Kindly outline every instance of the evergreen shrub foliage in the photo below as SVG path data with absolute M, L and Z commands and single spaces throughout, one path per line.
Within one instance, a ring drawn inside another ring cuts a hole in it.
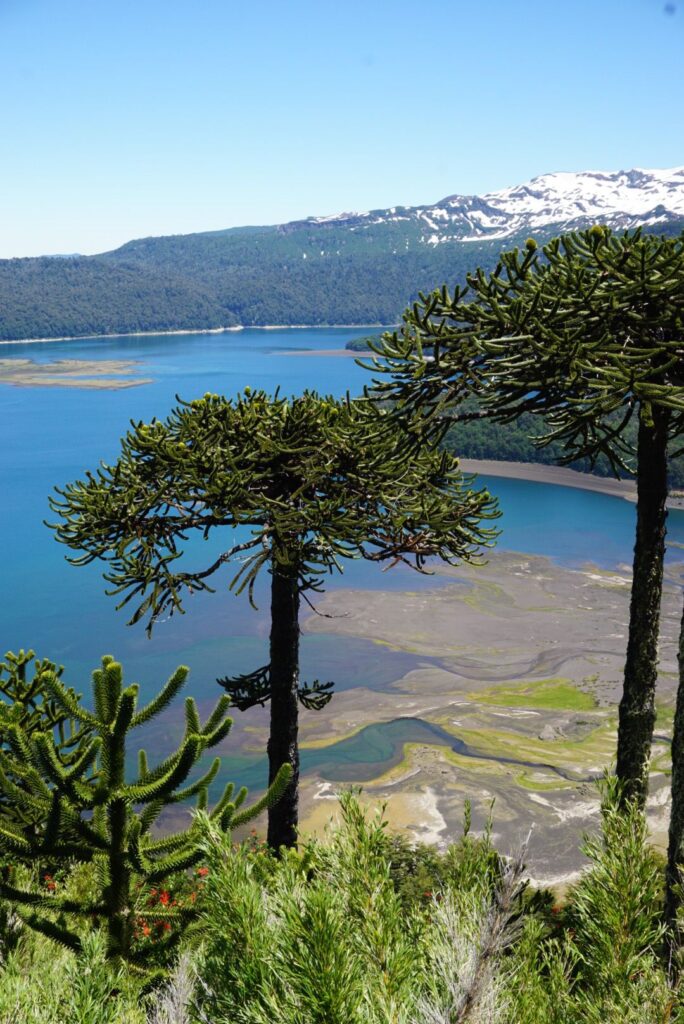
M 604 791 L 603 834 L 587 839 L 588 869 L 562 900 L 543 891 L 521 891 L 521 857 L 505 860 L 497 855 L 488 836 L 476 837 L 468 831 L 447 851 L 396 841 L 380 814 L 367 817 L 351 795 L 344 796 L 342 822 L 323 837 L 276 857 L 256 839 L 236 847 L 204 811 L 199 814 L 207 871 L 198 926 L 185 932 L 169 977 L 157 983 L 119 958 L 108 958 L 106 930 L 84 929 L 80 952 L 73 951 L 20 924 L 18 942 L 0 949 L 0 1024 L 49 1024 L 78 1021 L 82 1024 L 329 1024 L 626 1024 L 682 1024 L 684 1016 L 677 978 L 670 979 L 662 954 L 662 859 L 648 846 L 644 815 L 632 801 L 618 809 L 618 796 L 610 786 Z M 94 883 L 95 865 L 86 863 L 64 877 L 64 892 L 79 899 Z M 419 879 L 432 887 L 422 891 L 412 884 Z
M 414 892 L 404 881 L 413 874 L 409 849 L 396 843 L 380 813 L 369 818 L 351 794 L 342 797 L 342 821 L 324 842 L 310 841 L 299 854 L 291 850 L 278 861 L 266 852 L 255 856 L 244 851 L 228 852 L 222 835 L 210 829 L 208 843 L 209 885 L 202 927 L 205 944 L 199 1012 L 214 1023 L 341 1024 L 428 1021 L 434 1004 L 455 1004 L 468 987 L 442 975 L 439 960 L 453 937 L 448 928 L 457 927 L 462 962 L 475 959 L 483 922 L 497 901 L 501 886 L 501 863 L 488 842 L 466 835 L 449 856 L 430 855 L 422 848 L 413 855 L 417 870 L 423 857 L 435 891 Z M 489 960 L 497 964 L 505 943 L 496 941 Z M 511 908 L 500 917 L 505 930 L 515 911 Z
M 82 950 L 78 953 L 59 947 L 40 933 L 27 931 L 16 949 L 4 959 L 0 971 L 0 1024 L 196 1024 L 190 1014 L 191 993 L 195 980 L 192 955 L 184 951 L 171 966 L 169 977 L 151 987 L 148 977 L 132 971 L 121 961 L 113 961 L 107 957 L 106 935 L 97 930 L 84 934 Z
M 93 675 L 93 710 L 85 709 L 52 668 L 42 672 L 41 684 L 49 698 L 70 719 L 83 725 L 92 734 L 75 759 L 66 764 L 59 758 L 59 741 L 52 730 L 27 731 L 17 714 L 7 727 L 8 742 L 21 785 L 17 785 L 0 768 L 0 787 L 41 824 L 31 835 L 5 822 L 0 828 L 0 849 L 8 861 L 17 856 L 59 866 L 75 862 L 95 864 L 95 895 L 73 899 L 34 885 L 20 886 L 7 877 L 0 879 L 0 895 L 11 902 L 23 922 L 77 951 L 83 947 L 77 921 L 104 923 L 107 933 L 107 956 L 139 961 L 143 958 L 134 950 L 135 896 L 196 865 L 202 856 L 200 823 L 194 819 L 187 829 L 154 839 L 151 828 L 164 808 L 195 797 L 199 809 L 207 809 L 208 788 L 220 769 L 219 757 L 195 782 L 186 783 L 205 750 L 217 745 L 228 733 L 233 722 L 227 715 L 228 697 L 221 698 L 203 726 L 193 698 L 185 699 L 185 735 L 178 749 L 152 769 L 143 750 L 139 753 L 137 777 L 128 783 L 125 777 L 128 734 L 164 711 L 184 685 L 189 670 L 180 666 L 155 698 L 138 710 L 138 686 L 124 687 L 122 667 L 107 655 Z M 221 832 L 250 820 L 279 796 L 290 777 L 286 766 L 273 786 L 252 808 L 239 810 L 247 794 L 243 788 L 234 797 L 232 784 L 228 784 L 207 818 Z M 195 912 L 192 907 L 159 906 L 153 915 L 170 923 L 169 935 L 160 946 L 172 947 Z
M 684 1021 L 684 1009 L 680 988 L 663 957 L 663 934 L 662 902 L 664 882 L 664 860 L 648 842 L 648 829 L 645 817 L 635 800 L 624 801 L 614 780 L 604 782 L 602 812 L 603 834 L 586 837 L 583 850 L 589 860 L 589 868 L 569 891 L 563 905 L 555 904 L 551 923 L 530 917 L 525 920 L 523 933 L 513 955 L 518 982 L 514 987 L 513 1019 L 522 1024 L 655 1024 Z
M 55 757 L 66 771 L 79 759 L 85 742 L 92 737 L 92 726 L 76 718 L 59 701 L 55 700 L 45 685 L 46 674 L 50 673 L 60 680 L 64 670 L 47 660 L 36 659 L 33 651 L 21 650 L 17 653 L 8 652 L 0 666 L 0 804 L 0 827 L 7 825 L 11 830 L 18 829 L 30 837 L 45 819 L 45 805 L 30 799 L 30 786 L 27 780 L 28 765 L 16 757 L 16 752 L 11 743 L 12 729 L 18 726 L 27 738 L 44 731 L 52 732 Z M 78 701 L 79 697 L 71 688 L 67 692 L 71 702 Z M 17 788 L 26 795 L 21 799 L 17 799 Z M 22 854 L 18 849 L 13 852 L 14 860 Z
M 407 843 L 390 834 L 381 814 L 368 818 L 350 794 L 342 799 L 342 823 L 323 841 L 311 840 L 298 854 L 291 850 L 278 861 L 266 851 L 228 850 L 224 840 L 210 829 L 207 847 L 210 877 L 202 924 L 205 943 L 195 1017 L 216 1024 L 338 1024 L 455 1024 L 659 1024 L 684 1020 L 679 993 L 661 959 L 663 861 L 648 847 L 645 817 L 633 801 L 619 809 L 619 794 L 608 784 L 603 799 L 604 833 L 585 842 L 590 867 L 561 903 L 543 889 L 531 894 L 521 882 L 524 854 L 507 862 L 497 855 L 488 836 L 465 835 L 445 852 Z M 419 878 L 432 886 L 422 892 L 412 883 Z

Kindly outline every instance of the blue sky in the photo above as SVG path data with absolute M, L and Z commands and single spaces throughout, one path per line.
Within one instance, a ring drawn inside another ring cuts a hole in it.
M 180 233 L 254 223 L 275 223 L 308 215 L 431 202 L 453 193 L 478 193 L 516 183 L 548 171 L 684 165 L 684 0 L 668 4 L 657 0 L 489 0 L 384 0 L 253 0 L 249 3 L 221 0 L 0 0 L 0 62 L 4 97 L 0 110 L 0 257 L 105 250 L 144 235 Z

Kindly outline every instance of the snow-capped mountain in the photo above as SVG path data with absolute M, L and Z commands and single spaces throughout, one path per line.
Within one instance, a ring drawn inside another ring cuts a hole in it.
M 298 222 L 298 226 L 345 227 L 352 231 L 361 231 L 374 225 L 409 222 L 421 227 L 421 242 L 433 245 L 448 241 L 464 242 L 504 238 L 553 226 L 561 230 L 571 230 L 602 222 L 616 228 L 631 228 L 641 225 L 651 225 L 684 217 L 684 166 L 666 170 L 635 169 L 615 172 L 561 172 L 542 175 L 524 184 L 477 196 L 452 195 L 433 205 L 414 207 L 395 207 L 363 213 L 345 213 L 330 217 L 314 217 Z

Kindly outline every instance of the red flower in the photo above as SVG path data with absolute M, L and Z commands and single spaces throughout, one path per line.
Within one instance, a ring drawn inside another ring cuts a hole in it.
M 159 903 L 164 906 L 168 906 L 170 899 L 170 894 L 166 891 L 162 891 L 159 896 Z
M 202 867 L 197 870 L 197 875 L 202 878 L 206 877 L 209 873 L 209 869 L 206 867 Z

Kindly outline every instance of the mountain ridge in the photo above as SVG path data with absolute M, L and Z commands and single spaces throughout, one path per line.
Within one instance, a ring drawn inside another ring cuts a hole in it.
M 371 218 L 377 224 L 386 213 L 394 220 L 408 220 L 413 216 L 421 219 L 435 232 L 448 223 L 452 233 L 426 239 L 427 244 L 437 244 L 447 238 L 456 241 L 468 241 L 475 238 L 510 238 L 526 228 L 542 228 L 553 225 L 571 226 L 597 216 L 620 227 L 631 228 L 662 223 L 684 215 L 684 166 L 663 170 L 635 169 L 616 171 L 553 172 L 538 176 L 524 183 L 483 194 L 452 194 L 433 204 L 340 214 L 323 217 L 312 217 L 293 223 L 322 225 L 334 223 L 361 226 Z M 498 218 L 496 235 L 491 230 L 492 225 L 482 221 L 482 217 Z M 457 229 L 464 224 L 476 233 L 464 235 Z
M 114 250 L 91 256 L 36 257 L 0 261 L 0 340 L 225 328 L 232 326 L 366 324 L 394 323 L 417 294 L 444 283 L 454 286 L 477 266 L 493 267 L 502 248 L 515 246 L 532 233 L 541 243 L 563 231 L 604 223 L 618 230 L 636 227 L 673 234 L 684 230 L 684 166 L 667 170 L 602 172 L 557 172 L 481 196 L 449 196 L 435 204 L 315 217 L 271 226 L 249 226 L 206 232 L 135 239 Z

